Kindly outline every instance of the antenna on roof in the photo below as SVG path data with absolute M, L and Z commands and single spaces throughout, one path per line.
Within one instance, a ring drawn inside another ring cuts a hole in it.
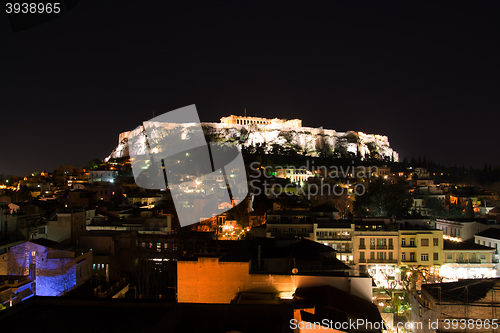
M 245 118 L 246 116 L 246 109 L 245 107 L 244 112 Z

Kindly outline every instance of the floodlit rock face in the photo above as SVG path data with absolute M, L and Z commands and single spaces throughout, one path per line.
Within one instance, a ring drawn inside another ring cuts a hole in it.
M 203 130 L 208 141 L 230 142 L 237 143 L 251 151 L 263 152 L 273 154 L 284 154 L 292 150 L 301 155 L 312 156 L 359 156 L 363 158 L 367 156 L 383 159 L 399 160 L 398 153 L 391 148 L 387 136 L 350 131 L 345 133 L 327 129 L 304 127 L 290 127 L 285 125 L 275 124 L 264 125 L 260 124 L 245 125 L 218 123 L 202 123 Z M 130 149 L 134 149 L 139 156 L 145 152 L 146 144 L 146 137 L 141 134 L 140 128 L 133 131 L 124 132 L 119 135 L 119 144 L 105 160 L 128 157 Z M 190 130 L 194 130 L 194 124 L 176 124 L 176 128 L 183 137 L 189 135 Z M 134 146 L 129 148 L 129 140 L 132 136 L 140 139 L 134 140 Z M 157 123 L 158 128 L 164 127 L 171 130 L 171 125 L 164 125 Z

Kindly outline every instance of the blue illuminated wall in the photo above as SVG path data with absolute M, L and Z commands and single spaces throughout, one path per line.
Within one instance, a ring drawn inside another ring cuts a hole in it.
M 64 292 L 69 290 L 76 286 L 76 277 L 74 264 L 72 267 L 65 267 L 64 263 L 58 263 L 56 259 L 52 259 L 53 262 L 48 265 L 42 270 L 37 270 L 36 285 L 36 296 L 60 296 Z M 61 264 L 63 268 L 61 270 Z
M 69 290 L 82 283 L 91 276 L 92 254 L 90 251 L 76 256 L 73 251 L 63 251 L 50 248 L 28 242 L 10 248 L 8 255 L 8 274 L 13 275 L 30 275 L 35 283 L 35 295 L 40 296 L 60 296 L 64 292 Z

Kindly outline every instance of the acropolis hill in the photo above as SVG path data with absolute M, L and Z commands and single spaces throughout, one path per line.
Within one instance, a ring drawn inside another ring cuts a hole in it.
M 302 127 L 302 120 L 296 119 L 288 120 L 276 118 L 272 119 L 231 115 L 231 116 L 221 118 L 221 123 L 201 123 L 207 141 L 234 142 L 246 147 L 253 146 L 261 146 L 266 153 L 273 153 L 278 150 L 286 151 L 291 149 L 302 155 L 315 157 L 322 155 L 328 156 L 358 154 L 362 157 L 369 155 L 376 156 L 381 159 L 392 159 L 398 162 L 398 155 L 390 146 L 387 136 L 350 131 L 344 133 L 329 129 Z M 107 159 L 129 157 L 128 139 L 133 135 L 137 135 L 141 130 L 140 128 L 132 131 L 124 132 L 119 135 L 119 143 Z M 189 133 L 194 124 L 175 124 L 183 134 Z M 155 123 L 157 127 L 171 128 L 173 124 Z M 145 142 L 139 146 L 145 147 Z

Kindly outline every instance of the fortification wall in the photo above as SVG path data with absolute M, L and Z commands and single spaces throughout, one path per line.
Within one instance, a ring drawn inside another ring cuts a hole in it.
M 255 123 L 248 125 L 225 123 L 201 123 L 204 133 L 213 140 L 237 142 L 243 146 L 263 146 L 266 153 L 272 153 L 277 144 L 285 149 L 294 149 L 307 156 L 318 156 L 325 153 L 330 154 L 336 152 L 359 154 L 363 157 L 375 151 L 382 158 L 389 158 L 398 161 L 398 154 L 390 146 L 387 136 L 376 134 L 368 134 L 361 132 L 339 132 L 329 129 L 306 127 L 291 127 L 286 124 L 276 123 L 260 124 Z M 108 158 L 120 158 L 129 156 L 129 138 L 138 136 L 143 128 L 138 128 L 132 131 L 120 133 L 118 146 L 113 151 Z M 181 132 L 184 136 L 195 128 L 195 124 L 176 124 L 152 123 L 156 126 L 170 130 L 182 127 Z M 145 144 L 135 142 L 136 146 L 144 148 Z

